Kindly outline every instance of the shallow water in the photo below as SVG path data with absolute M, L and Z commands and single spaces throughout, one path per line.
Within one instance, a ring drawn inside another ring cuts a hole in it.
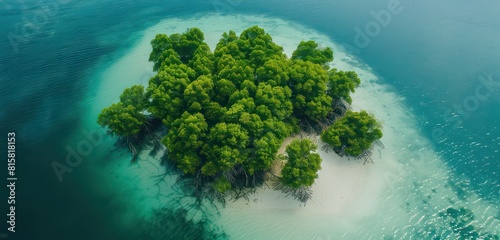
M 34 33 L 24 36 L 21 32 L 23 24 L 33 22 L 33 16 L 41 7 L 38 3 L 3 1 L 0 34 L 7 37 L 0 40 L 1 132 L 16 131 L 18 138 L 18 231 L 11 239 L 106 239 L 113 238 L 136 239 L 148 232 L 162 231 L 140 221 L 151 218 L 153 209 L 178 204 L 189 206 L 193 201 L 171 186 L 176 176 L 166 177 L 165 181 L 158 182 L 164 171 L 153 157 L 145 157 L 136 164 L 130 164 L 127 152 L 112 145 L 114 141 L 96 126 L 95 119 L 101 108 L 115 101 L 125 87 L 135 83 L 145 84 L 150 75 L 151 64 L 147 62 L 149 40 L 158 32 L 170 33 L 184 31 L 188 26 L 204 27 L 208 42 L 215 42 L 223 31 L 259 24 L 272 33 L 276 42 L 292 49 L 301 39 L 312 38 L 330 46 L 332 40 L 337 43 L 335 62 L 343 69 L 357 69 L 364 83 L 355 96 L 355 107 L 369 108 L 385 122 L 386 137 L 382 158 L 397 159 L 393 168 L 369 170 L 382 175 L 381 196 L 372 207 L 366 206 L 364 217 L 339 220 L 327 215 L 317 218 L 317 213 L 307 207 L 295 209 L 302 212 L 301 218 L 309 219 L 308 224 L 279 209 L 264 212 L 226 209 L 206 203 L 202 212 L 189 212 L 188 218 L 207 219 L 209 230 L 226 232 L 231 239 L 282 238 L 301 235 L 305 239 L 336 239 L 425 238 L 433 234 L 450 239 L 454 238 L 447 224 L 435 215 L 450 206 L 470 208 L 476 216 L 475 228 L 498 229 L 500 187 L 498 181 L 500 138 L 498 134 L 498 89 L 495 84 L 489 95 L 453 118 L 445 114 L 457 104 L 472 104 L 476 95 L 474 89 L 486 79 L 493 84 L 500 81 L 495 68 L 499 62 L 500 50 L 493 39 L 500 39 L 500 20 L 495 13 L 500 7 L 496 2 L 488 1 L 481 7 L 463 1 L 458 3 L 400 2 L 404 8 L 364 49 L 353 49 L 354 26 L 361 26 L 373 20 L 369 10 L 378 11 L 386 7 L 386 0 L 360 6 L 345 2 L 321 2 L 305 5 L 297 0 L 276 5 L 277 1 L 241 2 L 214 8 L 214 2 L 194 2 L 187 5 L 174 1 L 152 1 L 144 3 L 106 1 L 102 2 L 52 1 L 59 6 Z M 104 138 L 59 181 L 52 167 L 53 162 L 64 163 L 70 151 L 89 139 L 81 131 L 98 131 Z M 186 236 L 196 234 L 194 226 L 166 219 L 169 225 L 187 227 Z M 8 37 L 10 33 L 21 34 L 25 40 L 14 48 Z M 437 141 L 431 134 L 436 128 L 448 133 L 447 138 Z M 265 14 L 261 15 L 224 16 L 238 12 Z M 368 96 L 375 96 L 369 104 L 362 101 Z M 352 51 L 346 56 L 342 51 Z

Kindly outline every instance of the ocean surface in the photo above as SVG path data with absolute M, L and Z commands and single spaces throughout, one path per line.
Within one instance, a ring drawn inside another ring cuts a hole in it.
M 436 220 L 439 212 L 448 208 L 468 207 L 477 218 L 472 222 L 476 229 L 500 234 L 500 46 L 500 2 L 492 0 L 476 1 L 380 0 L 366 1 L 286 1 L 268 0 L 152 1 L 2 0 L 0 4 L 0 144 L 0 154 L 6 155 L 8 132 L 16 133 L 16 233 L 7 231 L 8 189 L 3 186 L 0 197 L 0 238 L 15 239 L 199 239 L 203 238 L 243 239 L 455 239 L 457 235 L 446 222 Z M 228 211 L 218 204 L 208 202 L 196 203 L 173 185 L 176 176 L 158 167 L 157 158 L 145 156 L 137 163 L 131 163 L 129 152 L 114 145 L 114 140 L 95 124 L 99 110 L 116 101 L 122 90 L 133 84 L 147 84 L 153 66 L 148 61 L 148 43 L 156 33 L 176 33 L 190 27 L 201 27 L 210 42 L 215 43 L 223 31 L 240 30 L 253 25 L 267 26 L 275 40 L 292 49 L 300 40 L 314 38 L 326 45 L 334 44 L 336 65 L 359 71 L 365 83 L 354 97 L 354 103 L 363 92 L 380 100 L 372 112 L 384 120 L 384 127 L 400 133 L 393 144 L 383 139 L 384 144 L 396 146 L 393 154 L 402 166 L 399 173 L 403 179 L 392 184 L 380 206 L 369 217 L 357 219 L 350 227 L 330 226 L 343 221 L 322 216 L 323 226 L 300 229 L 303 234 L 291 234 L 301 221 L 300 217 L 277 211 L 256 214 L 249 211 Z M 399 203 L 407 212 L 390 212 L 387 203 Z M 265 226 L 263 219 L 270 219 L 284 224 Z M 2 157 L 3 177 L 7 177 L 7 161 Z M 66 173 L 56 172 L 62 165 Z M 422 155 L 424 164 L 416 164 Z M 406 224 L 397 219 L 409 219 Z

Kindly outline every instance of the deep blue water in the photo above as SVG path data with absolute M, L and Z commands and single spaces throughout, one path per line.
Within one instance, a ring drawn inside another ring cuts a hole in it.
M 82 106 L 81 102 L 90 87 L 87 78 L 98 63 L 109 63 L 117 59 L 137 40 L 139 32 L 163 19 L 207 12 L 265 14 L 295 21 L 328 35 L 366 63 L 403 97 L 409 109 L 417 118 L 420 129 L 433 143 L 433 147 L 440 153 L 457 175 L 464 175 L 471 179 L 471 188 L 483 197 L 498 205 L 500 196 L 499 176 L 500 166 L 500 107 L 500 2 L 492 0 L 476 1 L 401 1 L 399 14 L 391 14 L 391 20 L 376 33 L 365 47 L 355 43 L 356 27 L 363 29 L 375 19 L 371 13 L 387 9 L 388 0 L 358 1 L 279 1 L 275 0 L 257 1 L 144 1 L 23 1 L 5 0 L 0 3 L 0 146 L 6 146 L 6 132 L 15 131 L 17 136 L 17 226 L 18 232 L 13 239 L 135 239 L 136 229 L 119 229 L 112 219 L 122 208 L 104 204 L 113 194 L 96 191 L 93 184 L 97 181 L 84 164 L 62 183 L 58 182 L 50 165 L 54 159 L 64 159 L 66 155 L 65 146 L 71 141 L 70 136 L 80 131 Z M 0 214 L 5 218 L 6 207 L 1 207 Z M 0 233 L 6 232 L 3 219 Z M 6 191 L 2 190 L 1 199 L 6 199 Z M 483 82 L 489 82 L 489 89 Z M 0 147 L 3 156 L 5 148 Z

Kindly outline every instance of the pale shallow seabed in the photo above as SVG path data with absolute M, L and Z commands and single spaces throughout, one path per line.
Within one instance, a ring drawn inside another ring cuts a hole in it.
M 223 32 L 235 30 L 237 34 L 250 26 L 258 25 L 271 35 L 276 43 L 284 47 L 286 53 L 289 57 L 301 40 L 312 40 L 333 48 L 335 60 L 331 66 L 343 70 L 355 70 L 363 82 L 353 95 L 353 110 L 366 109 L 383 122 L 383 147 L 375 147 L 372 158 L 376 164 L 370 164 L 338 157 L 334 152 L 327 153 L 320 149 L 324 145 L 320 141 L 318 152 L 323 160 L 319 176 L 312 188 L 314 196 L 304 205 L 280 192 L 267 188 L 260 189 L 249 197 L 250 201 L 243 199 L 228 202 L 225 209 L 217 204 L 218 209 L 206 203 L 205 214 L 232 239 L 419 239 L 431 230 L 444 239 L 455 239 L 446 223 L 438 217 L 438 213 L 450 207 L 467 207 L 475 213 L 476 219 L 473 223 L 476 229 L 484 229 L 497 234 L 500 228 L 499 207 L 483 200 L 467 188 L 468 179 L 455 176 L 433 149 L 431 143 L 419 133 L 412 112 L 402 104 L 402 99 L 389 86 L 382 84 L 370 68 L 347 54 L 326 36 L 295 23 L 279 19 L 259 16 L 240 15 L 230 16 L 207 15 L 188 19 L 167 19 L 145 30 L 141 39 L 118 61 L 110 64 L 104 59 L 90 80 L 95 86 L 82 106 L 90 104 L 84 129 L 97 129 L 96 118 L 101 109 L 117 101 L 125 88 L 135 84 L 147 85 L 149 78 L 153 75 L 151 63 L 147 61 L 151 50 L 150 42 L 157 33 L 180 33 L 191 27 L 198 27 L 203 31 L 207 42 L 213 50 Z M 117 193 L 107 204 L 120 203 L 127 205 L 123 215 L 114 220 L 117 224 L 133 225 L 136 218 L 149 216 L 151 210 L 164 206 L 175 206 L 183 195 L 172 187 L 176 175 L 161 177 L 165 172 L 158 159 L 143 153 L 137 163 L 130 163 L 130 154 L 123 149 L 116 149 L 113 138 L 106 136 L 92 156 L 103 156 L 90 163 L 96 167 L 96 177 L 100 182 L 100 191 Z M 192 212 L 193 219 L 199 219 L 201 212 Z M 182 204 L 188 205 L 193 200 L 185 197 Z

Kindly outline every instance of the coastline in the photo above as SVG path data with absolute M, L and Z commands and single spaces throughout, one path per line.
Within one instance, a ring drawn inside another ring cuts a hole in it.
M 321 165 L 322 169 L 318 171 L 318 177 L 311 189 L 313 191 L 312 198 L 304 204 L 292 197 L 285 197 L 285 194 L 278 190 L 274 190 L 272 187 L 276 180 L 270 180 L 266 181 L 267 185 L 257 189 L 257 192 L 249 195 L 250 203 L 243 199 L 239 199 L 227 205 L 228 207 L 244 209 L 245 208 L 259 209 L 278 208 L 303 208 L 314 211 L 320 211 L 324 213 L 332 214 L 332 216 L 341 217 L 352 213 L 359 209 L 358 200 L 373 202 L 377 202 L 378 196 L 377 191 L 384 179 L 378 179 L 374 171 L 376 168 L 370 164 L 363 165 L 363 160 L 348 160 L 347 158 L 338 156 L 335 152 L 326 152 L 321 149 L 322 143 L 320 143 L 316 152 L 321 155 L 322 161 Z M 301 137 L 288 137 L 281 146 L 279 153 L 292 141 Z M 365 210 L 373 206 L 364 206 Z M 360 211 L 364 213 L 371 211 Z M 278 162 L 283 160 L 276 159 Z
M 378 79 L 371 69 L 358 62 L 327 37 L 304 27 L 284 20 L 257 16 L 208 16 L 191 21 L 180 19 L 168 19 L 145 31 L 144 38 L 124 59 L 111 67 L 98 78 L 103 78 L 92 102 L 96 102 L 89 115 L 89 128 L 95 126 L 95 115 L 103 107 L 116 100 L 122 90 L 121 85 L 144 84 L 148 71 L 147 54 L 150 50 L 149 42 L 153 34 L 183 32 L 188 26 L 201 28 L 207 35 L 207 41 L 212 49 L 222 32 L 232 29 L 239 33 L 242 28 L 258 24 L 273 36 L 273 40 L 284 47 L 288 57 L 300 40 L 310 38 L 334 49 L 335 59 L 331 67 L 356 71 L 362 80 L 361 85 L 352 96 L 354 111 L 364 109 L 374 113 L 384 124 L 382 141 L 386 148 L 376 147 L 372 156 L 374 163 L 363 164 L 363 160 L 349 160 L 340 157 L 333 152 L 325 153 L 318 143 L 318 152 L 323 159 L 319 176 L 312 188 L 312 197 L 305 205 L 279 191 L 267 187 L 259 188 L 247 200 L 228 201 L 225 208 L 213 209 L 213 221 L 222 226 L 229 236 L 236 236 L 240 239 L 339 239 L 358 239 L 381 238 L 385 236 L 400 238 L 427 228 L 445 229 L 446 225 L 437 220 L 436 214 L 448 207 L 468 207 L 478 214 L 477 219 L 480 226 L 491 231 L 500 228 L 500 220 L 489 217 L 498 214 L 498 208 L 472 194 L 464 201 L 448 183 L 455 176 L 433 149 L 431 144 L 420 133 L 410 110 L 404 107 L 402 100 L 390 87 L 379 83 Z M 172 198 L 181 195 L 171 189 L 176 176 L 169 176 L 157 185 L 155 176 L 162 174 L 163 168 L 155 158 L 143 154 L 137 163 L 128 162 L 129 156 L 123 152 L 108 154 L 117 163 L 106 165 L 107 172 L 112 177 L 107 179 L 109 186 L 103 186 L 103 192 L 107 190 L 120 192 L 120 201 L 127 204 L 128 210 L 124 214 L 130 222 L 137 213 L 146 213 L 160 206 L 173 206 Z M 124 75 L 124 81 L 114 81 Z M 135 61 L 139 66 L 131 67 Z

